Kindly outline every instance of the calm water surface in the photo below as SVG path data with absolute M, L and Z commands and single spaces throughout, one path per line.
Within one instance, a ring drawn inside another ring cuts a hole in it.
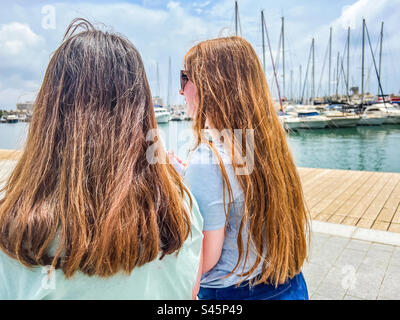
M 375 127 L 361 127 L 337 129 L 305 130 L 288 134 L 288 142 L 294 158 L 297 165 L 301 167 L 326 168 L 335 169 L 395 172 L 400 172 L 400 125 L 386 125 Z M 160 124 L 159 127 L 164 141 L 168 150 L 172 150 L 182 158 L 186 158 L 188 151 L 193 143 L 193 136 L 191 130 L 191 121 L 172 121 L 167 124 Z M 25 140 L 29 123 L 8 124 L 0 123 L 0 149 L 22 149 Z

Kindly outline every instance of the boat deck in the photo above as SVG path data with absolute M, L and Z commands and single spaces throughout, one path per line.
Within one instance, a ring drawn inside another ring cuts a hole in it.
M 371 229 L 388 231 L 400 233 L 400 173 L 375 172 L 325 169 L 311 168 L 298 168 L 302 183 L 307 206 L 310 211 L 312 220 L 316 220 Z M 20 154 L 18 151 L 6 150 L 0 150 L 0 161 L 5 160 L 17 160 Z
M 400 233 L 400 173 L 375 172 L 308 168 L 298 168 L 300 176 L 302 181 L 304 194 L 308 208 L 310 212 L 312 220 L 316 220 L 371 229 L 395 232 Z

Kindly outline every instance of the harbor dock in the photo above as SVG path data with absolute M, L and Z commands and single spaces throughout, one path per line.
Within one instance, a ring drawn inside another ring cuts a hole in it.
M 400 233 L 400 173 L 359 171 L 307 168 L 298 168 L 302 183 L 307 206 L 310 212 L 312 220 L 316 220 L 320 221 L 353 226 L 370 229 Z

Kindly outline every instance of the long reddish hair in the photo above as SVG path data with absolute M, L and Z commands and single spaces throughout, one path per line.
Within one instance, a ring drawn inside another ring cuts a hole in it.
M 6 196 L 0 201 L 0 249 L 26 266 L 49 265 L 62 269 L 67 278 L 79 270 L 86 274 L 107 277 L 121 271 L 129 273 L 136 267 L 178 251 L 190 234 L 190 222 L 191 198 L 180 177 L 171 164 L 150 164 L 146 158 L 146 151 L 153 142 L 145 140 L 148 131 L 157 128 L 150 91 L 141 57 L 132 43 L 123 36 L 95 29 L 87 20 L 76 19 L 69 26 L 63 42 L 52 56 L 35 103 L 25 147 L 19 160 L 2 190 Z M 188 196 L 190 200 L 188 206 L 184 205 L 183 199 Z
M 257 268 L 258 264 L 262 262 L 262 273 L 252 280 L 253 284 L 270 282 L 276 285 L 283 283 L 300 271 L 307 254 L 307 233 L 309 229 L 309 215 L 306 209 L 300 178 L 287 144 L 285 133 L 278 119 L 259 58 L 249 42 L 240 37 L 234 36 L 203 41 L 191 48 L 184 58 L 184 66 L 188 76 L 196 87 L 199 104 L 193 124 L 197 145 L 203 142 L 209 143 L 202 133 L 207 120 L 211 128 L 221 131 L 228 129 L 252 130 L 254 137 L 253 146 L 248 139 L 243 145 L 231 134 L 232 140 L 224 142 L 232 156 L 237 152 L 242 153 L 252 149 L 254 166 L 250 174 L 236 175 L 245 196 L 245 205 L 237 242 L 239 251 L 239 259 L 232 273 L 238 268 L 240 261 L 247 261 L 251 244 L 253 244 L 258 254 L 254 265 L 246 272 L 241 273 L 243 280 L 250 278 Z M 217 157 L 229 197 L 227 215 L 233 198 L 232 192 L 226 171 L 215 146 L 211 143 L 211 149 Z M 243 243 L 242 230 L 247 224 L 249 228 L 249 237 L 247 243 Z M 235 170 L 240 167 L 237 162 L 231 161 Z M 243 247 L 247 248 L 245 256 Z

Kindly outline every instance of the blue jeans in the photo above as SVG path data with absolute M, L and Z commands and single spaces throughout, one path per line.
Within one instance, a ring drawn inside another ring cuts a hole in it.
M 200 300 L 308 300 L 308 292 L 305 280 L 302 272 L 301 272 L 285 283 L 280 285 L 276 288 L 272 285 L 261 284 L 251 287 L 248 285 L 248 281 L 244 282 L 238 287 L 232 286 L 224 288 L 207 288 L 201 287 L 198 296 Z

